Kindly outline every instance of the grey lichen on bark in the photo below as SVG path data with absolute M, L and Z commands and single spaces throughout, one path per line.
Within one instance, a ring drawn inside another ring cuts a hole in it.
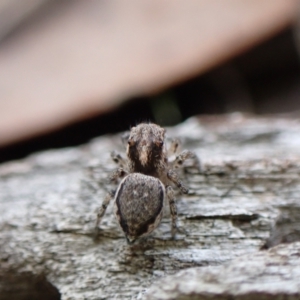
M 0 264 L 0 299 L 6 299 L 3 295 L 13 295 L 19 281 L 12 278 L 45 278 L 41 280 L 30 279 L 24 289 L 25 294 L 35 287 L 47 292 L 46 286 L 52 284 L 51 291 L 57 289 L 63 299 L 161 299 L 191 299 L 190 295 L 202 297 L 206 295 L 220 297 L 224 289 L 224 299 L 237 296 L 242 286 L 247 286 L 239 299 L 246 299 L 257 292 L 272 300 L 275 295 L 284 297 L 298 295 L 300 288 L 300 276 L 296 276 L 296 255 L 300 256 L 299 237 L 300 228 L 299 222 L 300 122 L 293 118 L 258 118 L 235 114 L 230 116 L 194 118 L 167 130 L 168 136 L 181 138 L 184 148 L 196 151 L 203 165 L 201 174 L 188 173 L 182 174 L 190 188 L 189 195 L 177 195 L 177 201 L 180 232 L 175 240 L 171 240 L 170 230 L 171 222 L 167 208 L 161 224 L 151 236 L 132 246 L 128 246 L 117 224 L 110 205 L 103 219 L 99 238 L 94 241 L 93 236 L 96 215 L 95 211 L 102 201 L 108 188 L 106 178 L 115 167 L 110 158 L 110 151 L 115 150 L 123 151 L 119 135 L 100 137 L 81 147 L 47 151 L 32 155 L 23 160 L 7 163 L 0 166 Z M 268 268 L 261 267 L 266 263 L 276 266 L 271 271 L 278 285 L 290 279 L 290 290 L 282 288 L 275 291 L 263 278 L 268 278 Z M 259 280 L 253 282 L 251 265 L 260 265 L 261 285 Z M 278 260 L 275 248 L 285 252 L 287 259 Z M 212 276 L 216 282 L 208 287 L 205 282 L 205 276 Z M 95 164 L 93 180 L 88 174 L 89 166 Z M 293 244 L 280 246 L 265 250 L 283 242 L 290 242 Z M 242 281 L 243 285 L 238 281 L 234 282 L 235 277 Z M 181 273 L 186 280 L 179 280 Z M 11 281 L 1 280 L 9 277 Z

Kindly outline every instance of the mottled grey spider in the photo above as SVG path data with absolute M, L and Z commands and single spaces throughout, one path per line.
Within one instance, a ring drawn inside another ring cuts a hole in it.
M 116 192 L 108 193 L 99 209 L 97 216 L 96 231 L 98 232 L 101 220 L 111 199 L 115 200 L 114 210 L 120 226 L 124 232 L 128 243 L 132 243 L 137 239 L 150 233 L 157 227 L 161 220 L 165 198 L 167 198 L 169 203 L 172 220 L 172 225 L 171 234 L 174 239 L 177 228 L 177 210 L 172 185 L 176 185 L 183 194 L 187 194 L 188 190 L 184 185 L 175 171 L 176 168 L 181 167 L 186 159 L 191 159 L 194 167 L 200 172 L 200 164 L 196 155 L 191 151 L 185 150 L 175 158 L 173 162 L 169 161 L 168 154 L 176 153 L 178 146 L 178 141 L 174 140 L 168 152 L 165 145 L 165 129 L 153 123 L 142 123 L 132 128 L 131 129 L 127 142 L 127 158 L 125 159 L 119 154 L 114 151 L 111 155 L 113 159 L 119 166 L 110 177 L 110 181 L 115 182 L 120 178 L 123 178 Z

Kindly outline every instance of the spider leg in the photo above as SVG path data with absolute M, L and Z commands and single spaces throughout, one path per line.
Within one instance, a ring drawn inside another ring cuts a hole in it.
M 127 175 L 128 175 L 128 172 L 126 171 L 122 168 L 120 168 L 116 169 L 109 177 L 109 180 L 112 182 L 117 182 L 117 179 L 122 178 Z
M 121 168 L 124 168 L 126 165 L 127 164 L 126 159 L 123 158 L 118 152 L 114 151 L 111 152 L 111 157 L 114 162 Z
M 200 162 L 197 156 L 194 152 L 187 150 L 185 150 L 179 154 L 176 158 L 172 165 L 173 165 L 173 168 L 179 168 L 183 166 L 184 162 L 188 159 L 192 160 L 191 161 L 191 165 L 189 167 L 195 168 L 200 174 L 201 167 Z
M 106 210 L 111 200 L 112 199 L 113 199 L 115 193 L 113 191 L 109 191 L 111 192 L 108 192 L 104 199 L 102 204 L 99 208 L 97 214 L 97 218 L 95 228 L 95 236 L 98 236 L 99 232 L 99 225 Z
M 97 237 L 99 233 L 99 225 L 106 210 L 108 206 L 111 199 L 113 199 L 115 192 L 111 191 L 107 193 L 107 194 L 105 197 L 101 206 L 98 210 L 97 214 L 97 218 L 95 228 L 95 237 Z M 109 176 L 109 180 L 112 182 L 117 182 L 117 179 L 121 178 L 128 174 L 123 168 L 118 168 Z
M 167 174 L 168 179 L 174 183 L 180 190 L 183 194 L 187 194 L 188 192 L 188 190 L 183 183 L 179 178 L 179 177 L 175 171 L 171 169 L 171 170 L 168 171 Z
M 180 145 L 180 140 L 175 138 L 171 140 L 171 143 L 167 151 L 169 157 L 170 156 L 176 154 Z
M 167 198 L 168 198 L 171 215 L 172 220 L 171 231 L 172 238 L 174 239 L 177 231 L 177 209 L 174 194 L 173 188 L 171 186 L 167 186 L 166 190 Z

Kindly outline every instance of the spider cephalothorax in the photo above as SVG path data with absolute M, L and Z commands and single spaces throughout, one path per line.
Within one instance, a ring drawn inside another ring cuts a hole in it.
M 164 145 L 165 135 L 165 131 L 166 130 L 155 124 L 151 124 L 143 123 L 137 126 L 132 128 L 128 140 L 127 150 L 127 154 L 129 161 L 129 168 L 130 172 L 137 172 L 152 176 L 159 177 L 161 170 L 166 168 L 167 162 L 166 150 Z

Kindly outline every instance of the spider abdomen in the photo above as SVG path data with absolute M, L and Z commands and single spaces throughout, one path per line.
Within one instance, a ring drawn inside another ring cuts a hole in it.
M 122 180 L 115 195 L 115 213 L 121 228 L 122 228 L 129 243 L 133 243 L 138 238 L 142 236 L 147 235 L 153 231 L 157 227 L 160 222 L 162 217 L 165 192 L 164 186 L 160 180 L 154 177 L 138 173 L 131 173 Z

